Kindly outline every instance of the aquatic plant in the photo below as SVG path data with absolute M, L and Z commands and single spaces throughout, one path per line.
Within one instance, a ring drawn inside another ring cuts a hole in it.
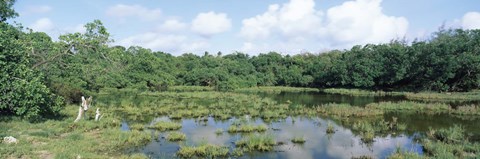
M 141 131 L 144 130 L 145 127 L 144 124 L 135 123 L 135 124 L 128 125 L 130 126 L 128 127 L 132 130 L 137 130 Z
M 180 148 L 177 152 L 176 154 L 178 157 L 185 158 L 192 158 L 196 157 L 207 158 L 213 158 L 224 157 L 228 156 L 229 151 L 228 147 L 216 145 L 208 144 L 202 144 L 204 145 L 196 146 L 180 146 Z
M 235 133 L 239 132 L 243 133 L 256 132 L 263 132 L 267 130 L 267 126 L 263 125 L 257 125 L 257 126 L 250 124 L 243 124 L 238 126 L 236 125 L 232 125 L 226 130 L 230 133 Z
M 387 111 L 405 111 L 423 113 L 421 112 L 432 113 L 438 113 L 447 112 L 450 110 L 450 106 L 446 104 L 442 103 L 423 103 L 411 101 L 403 101 L 399 102 L 386 102 L 372 103 L 367 105 L 366 108 L 369 109 L 377 109 Z
M 276 145 L 276 140 L 275 140 L 273 135 L 269 134 L 264 134 L 262 135 L 257 134 L 253 135 L 250 135 L 235 142 L 235 145 L 238 147 L 244 148 L 249 151 L 255 151 L 253 150 L 260 151 L 269 151 L 273 150 L 273 146 Z
M 178 132 L 170 132 L 167 137 L 166 139 L 169 141 L 182 141 L 186 139 L 186 135 L 184 133 Z
M 235 89 L 234 92 L 253 93 L 273 93 L 290 92 L 319 92 L 319 89 L 315 88 L 310 88 L 292 87 L 287 87 L 277 86 L 273 87 L 264 86 L 260 87 L 255 87 L 245 88 Z
M 292 144 L 293 143 L 295 143 L 302 144 L 306 142 L 305 138 L 302 136 L 298 136 L 291 139 Z
M 182 126 L 181 124 L 172 122 L 163 121 L 159 121 L 154 124 L 147 127 L 149 128 L 154 129 L 161 131 L 177 130 L 181 128 Z
M 224 130 L 222 128 L 218 128 L 217 130 L 216 128 L 215 134 L 219 135 L 223 134 Z
M 327 134 L 331 134 L 335 133 L 335 130 L 333 125 L 332 125 L 329 121 L 327 125 L 326 132 Z

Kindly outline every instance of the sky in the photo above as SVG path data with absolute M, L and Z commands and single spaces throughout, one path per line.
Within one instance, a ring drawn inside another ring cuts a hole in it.
M 20 16 L 12 20 L 20 23 L 26 27 L 49 34 L 53 39 L 57 39 L 59 35 L 76 32 L 85 32 L 83 25 L 96 19 L 101 20 L 114 41 L 109 45 L 134 46 L 139 46 L 156 51 L 161 51 L 177 55 L 188 53 L 203 55 L 205 51 L 215 54 L 220 51 L 225 54 L 236 52 L 243 52 L 252 55 L 274 51 L 284 54 L 295 54 L 307 52 L 318 53 L 335 49 L 348 49 L 355 45 L 361 45 L 369 43 L 387 43 L 393 39 L 405 39 L 409 41 L 416 39 L 424 40 L 430 37 L 431 33 L 437 31 L 439 27 L 471 29 L 480 29 L 480 0 L 474 0 L 180 0 L 176 1 L 166 0 L 138 0 L 134 1 L 120 0 L 77 0 L 73 1 L 55 0 L 20 0 L 15 3 L 14 7 Z

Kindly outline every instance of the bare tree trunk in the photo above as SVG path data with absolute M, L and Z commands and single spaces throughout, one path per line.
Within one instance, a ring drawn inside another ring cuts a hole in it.
M 99 108 L 97 108 L 95 117 L 95 121 L 99 121 L 101 113 L 100 115 L 100 113 Z
M 79 108 L 79 112 L 77 117 L 74 122 L 75 122 L 79 121 L 82 117 L 84 113 L 84 109 L 80 106 Z

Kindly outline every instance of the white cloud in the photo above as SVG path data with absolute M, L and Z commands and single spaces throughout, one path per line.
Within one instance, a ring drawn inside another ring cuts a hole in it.
M 171 20 L 167 20 L 162 24 L 158 27 L 158 30 L 162 32 L 176 32 L 185 30 L 187 28 L 187 24 L 180 21 L 173 19 L 169 19 Z
M 147 21 L 153 21 L 159 19 L 161 16 L 161 10 L 159 9 L 149 9 L 144 7 L 140 5 L 132 5 L 118 4 L 116 5 L 108 8 L 106 12 L 107 15 L 113 17 L 120 18 L 121 20 L 125 20 L 124 18 L 130 17 L 139 18 L 142 20 Z
M 355 1 L 351 1 L 345 2 L 341 5 L 328 9 L 327 14 L 328 23 L 327 28 L 329 34 L 333 39 L 335 41 L 341 45 L 346 43 L 349 44 L 356 44 L 375 43 L 386 42 L 394 38 L 402 37 L 406 34 L 408 26 L 408 22 L 406 18 L 402 17 L 387 16 L 382 11 L 381 0 L 357 0 Z
M 461 21 L 462 22 L 461 24 L 462 28 L 467 29 L 480 29 L 480 13 L 478 12 L 467 12 L 463 17 Z
M 153 32 L 149 32 L 145 33 L 131 36 L 124 39 L 120 40 L 118 44 L 128 47 L 131 46 L 140 46 L 154 50 L 171 51 L 176 51 L 178 50 L 177 46 L 179 43 L 183 43 L 186 39 L 186 37 L 181 35 L 165 35 Z
M 212 11 L 205 13 L 199 13 L 196 17 L 192 22 L 192 31 L 201 35 L 202 36 L 207 37 L 224 32 L 230 30 L 231 26 L 231 19 L 229 19 L 225 13 L 216 13 Z
M 301 36 L 319 34 L 322 29 L 317 26 L 321 26 L 322 19 L 322 12 L 314 9 L 316 3 L 312 0 L 292 0 L 288 3 L 286 3 L 281 6 L 277 4 L 270 5 L 267 11 L 261 15 L 246 19 L 242 21 L 243 26 L 241 30 L 240 35 L 250 40 L 255 39 L 263 39 L 267 38 L 274 32 L 281 33 L 279 34 L 288 38 L 297 38 Z
M 310 43 L 314 42 L 323 47 L 339 47 L 346 48 L 356 44 L 388 42 L 392 39 L 405 36 L 408 28 L 408 22 L 406 18 L 385 15 L 382 11 L 381 0 L 354 0 L 345 2 L 342 4 L 328 9 L 326 13 L 320 10 L 315 10 L 315 0 L 292 0 L 281 5 L 277 4 L 270 5 L 267 11 L 254 17 L 248 18 L 243 20 L 240 36 L 247 40 L 242 49 L 255 50 L 255 45 L 249 45 L 256 41 L 262 40 L 271 42 L 273 44 L 267 44 L 271 50 L 277 50 L 278 47 L 289 43 L 295 43 L 295 46 L 282 46 L 287 51 L 295 51 L 308 49 Z M 304 49 L 295 47 L 301 45 Z
M 53 30 L 54 29 L 54 25 L 52 21 L 48 18 L 43 18 L 39 19 L 33 23 L 30 27 L 32 30 L 39 32 L 49 32 Z
M 31 5 L 33 6 L 27 6 L 26 9 L 22 12 L 21 13 L 23 16 L 33 14 L 41 14 L 50 12 L 52 9 L 53 8 L 47 5 L 33 5 L 35 6 Z
M 149 32 L 135 35 L 122 39 L 115 44 L 120 45 L 127 47 L 134 46 L 139 46 L 151 49 L 155 51 L 162 51 L 171 53 L 175 54 L 179 54 L 189 52 L 195 53 L 204 51 L 210 46 L 208 41 L 197 40 L 189 38 L 185 35 L 177 34 L 169 34 L 157 32 Z
M 86 32 L 85 28 L 83 24 L 79 24 L 75 26 L 71 26 L 67 27 L 64 29 L 63 30 L 68 33 L 84 33 Z

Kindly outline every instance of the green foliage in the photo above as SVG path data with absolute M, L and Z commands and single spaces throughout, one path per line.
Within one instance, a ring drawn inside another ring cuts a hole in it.
M 63 100 L 50 92 L 50 90 L 44 83 L 42 74 L 33 70 L 28 66 L 29 62 L 28 56 L 26 52 L 26 48 L 23 42 L 24 34 L 19 29 L 7 24 L 0 22 L 0 93 L 0 114 L 5 115 L 17 115 L 25 118 L 31 121 L 37 121 L 42 118 L 58 114 L 63 105 Z
M 0 1 L 0 23 L 2 23 L 6 21 L 6 20 L 10 18 L 14 18 L 18 16 L 18 15 L 13 8 L 13 4 L 14 4 L 16 0 L 4 0 Z

